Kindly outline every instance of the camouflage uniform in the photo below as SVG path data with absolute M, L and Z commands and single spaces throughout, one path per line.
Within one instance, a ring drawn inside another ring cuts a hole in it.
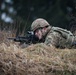
M 52 45 L 58 48 L 59 46 L 59 48 L 63 48 L 67 47 L 68 48 L 72 47 L 73 43 L 74 42 L 76 37 L 74 37 L 74 36 L 71 32 L 61 28 L 56 27 L 52 27 L 49 31 L 47 35 L 44 43 L 50 46 L 51 45 Z M 60 29 L 62 30 L 59 30 Z
M 75 40 L 76 43 L 76 38 L 71 32 L 66 30 L 67 29 L 63 29 L 58 27 L 53 27 L 45 20 L 40 18 L 38 19 L 37 19 L 32 23 L 31 28 L 34 32 L 37 28 L 42 27 L 49 26 L 48 30 L 45 37 L 44 36 L 45 40 L 44 43 L 47 45 L 51 46 L 52 45 L 58 48 L 58 47 L 62 48 L 66 48 L 64 47 L 70 48 Z

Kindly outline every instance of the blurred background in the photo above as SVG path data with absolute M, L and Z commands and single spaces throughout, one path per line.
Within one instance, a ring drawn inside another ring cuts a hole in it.
M 70 29 L 74 28 L 75 31 L 76 28 L 76 0 L 0 0 L 0 29 L 8 29 L 9 25 L 10 27 L 10 31 L 12 27 L 14 30 L 16 27 L 17 31 L 17 33 L 18 35 L 20 31 L 21 33 L 26 31 L 29 30 L 30 30 L 30 26 L 33 21 L 34 20 L 38 18 L 43 18 L 47 20 L 51 25 L 60 27 L 68 29 Z

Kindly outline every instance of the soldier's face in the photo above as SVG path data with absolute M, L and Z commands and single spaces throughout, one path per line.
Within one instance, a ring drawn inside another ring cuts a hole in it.
M 39 38 L 39 40 L 42 39 L 43 36 L 42 33 L 41 29 L 39 29 L 35 31 L 35 36 Z

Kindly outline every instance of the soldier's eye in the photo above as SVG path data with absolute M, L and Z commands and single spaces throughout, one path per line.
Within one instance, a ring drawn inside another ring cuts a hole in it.
M 40 32 L 38 31 L 40 30 L 36 30 L 36 33 Z
M 37 32 L 37 33 L 44 28 L 42 27 L 39 28 L 34 31 L 34 33 Z
M 35 32 L 35 34 L 39 32 L 38 28 L 37 30 L 35 30 L 34 34 Z

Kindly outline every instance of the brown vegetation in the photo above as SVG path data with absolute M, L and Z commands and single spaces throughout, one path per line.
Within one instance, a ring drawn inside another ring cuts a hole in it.
M 45 45 L 42 43 L 33 45 L 33 44 L 26 48 L 23 48 L 19 47 L 18 43 L 11 42 L 5 38 L 8 36 L 12 36 L 12 34 L 8 35 L 6 35 L 8 34 L 4 32 L 0 32 L 0 41 L 3 41 L 0 44 L 0 75 L 76 75 L 76 49 L 57 49 L 53 47 L 49 47 Z

